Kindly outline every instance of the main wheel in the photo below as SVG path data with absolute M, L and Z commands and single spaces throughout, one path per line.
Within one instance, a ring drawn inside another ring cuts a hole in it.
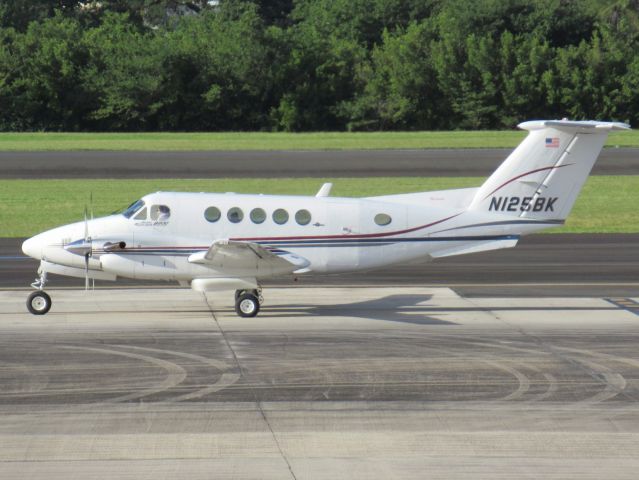
M 27 307 L 30 313 L 37 315 L 44 315 L 51 309 L 52 301 L 49 295 L 43 291 L 35 291 L 28 296 L 27 303 Z
M 260 307 L 259 301 L 257 297 L 251 293 L 242 293 L 237 297 L 235 305 L 235 309 L 237 314 L 242 317 L 254 317 L 258 314 Z
M 261 289 L 252 289 L 250 290 L 236 290 L 235 293 L 235 301 L 237 302 L 240 296 L 245 293 L 249 293 L 252 294 L 257 297 L 260 304 L 261 305 L 262 304 L 264 300 L 262 295 L 261 294 Z

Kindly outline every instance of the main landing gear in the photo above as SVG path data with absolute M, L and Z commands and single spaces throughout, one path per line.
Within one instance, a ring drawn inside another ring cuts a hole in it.
M 237 314 L 242 317 L 255 317 L 258 313 L 260 309 L 260 306 L 263 302 L 263 297 L 261 293 L 261 289 L 254 289 L 250 290 L 236 290 L 235 295 L 235 309 Z
M 44 315 L 50 310 L 52 303 L 51 298 L 44 290 L 47 280 L 46 272 L 42 272 L 40 275 L 31 286 L 37 289 L 36 291 L 30 294 L 27 300 L 27 308 L 29 312 L 35 315 Z

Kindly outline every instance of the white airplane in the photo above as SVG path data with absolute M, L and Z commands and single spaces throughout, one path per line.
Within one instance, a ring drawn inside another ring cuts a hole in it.
M 176 281 L 197 291 L 235 290 L 235 309 L 239 316 L 252 317 L 258 313 L 262 301 L 260 279 L 287 274 L 333 273 L 375 269 L 394 264 L 513 247 L 517 244 L 520 236 L 563 224 L 596 160 L 610 131 L 630 129 L 629 125 L 615 122 L 563 121 L 530 121 L 519 124 L 530 133 L 481 187 L 362 198 L 329 197 L 331 184 L 325 184 L 315 196 L 252 195 L 228 193 L 188 193 L 156 192 L 136 201 L 121 213 L 75 223 L 50 230 L 26 240 L 22 245 L 23 253 L 40 261 L 34 292 L 28 297 L 27 306 L 31 313 L 40 315 L 48 312 L 53 302 L 44 289 L 49 274 L 83 277 L 87 287 L 89 279 L 115 280 L 119 277 L 153 280 Z

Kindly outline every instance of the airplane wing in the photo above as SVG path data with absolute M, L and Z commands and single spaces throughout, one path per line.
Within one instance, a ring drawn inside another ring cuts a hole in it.
M 192 263 L 204 265 L 216 270 L 223 271 L 230 274 L 255 275 L 276 275 L 290 273 L 302 273 L 308 271 L 309 261 L 302 257 L 280 249 L 270 250 L 261 245 L 251 242 L 245 242 L 225 239 L 215 241 L 207 251 L 199 252 L 189 256 L 188 261 Z

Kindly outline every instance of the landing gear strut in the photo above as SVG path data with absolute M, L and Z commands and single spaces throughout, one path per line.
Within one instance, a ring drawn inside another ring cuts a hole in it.
M 263 302 L 263 297 L 261 294 L 261 289 L 254 289 L 252 290 L 236 290 L 235 295 L 235 309 L 237 314 L 242 317 L 255 317 L 259 312 L 261 303 Z
M 43 290 L 47 281 L 47 276 L 46 272 L 41 272 L 39 278 L 36 278 L 35 282 L 30 285 L 38 290 L 30 294 L 27 300 L 27 308 L 29 312 L 35 315 L 44 315 L 50 310 L 52 303 L 50 296 Z

